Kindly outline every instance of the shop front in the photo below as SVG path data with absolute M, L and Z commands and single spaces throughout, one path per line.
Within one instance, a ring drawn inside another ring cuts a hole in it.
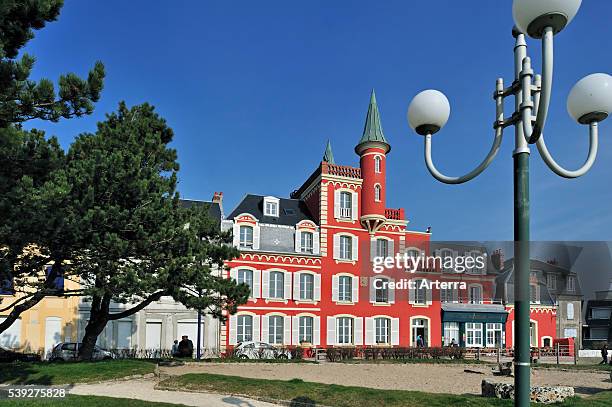
M 449 346 L 454 345 L 464 347 L 485 348 L 496 348 L 505 346 L 505 324 L 508 316 L 507 312 L 502 305 L 496 304 L 469 304 L 443 303 L 442 308 L 442 342 L 444 346 Z

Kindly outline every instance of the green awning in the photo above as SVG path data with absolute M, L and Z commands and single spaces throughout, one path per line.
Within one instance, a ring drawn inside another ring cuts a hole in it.
M 458 311 L 442 311 L 442 322 L 460 322 L 465 323 L 465 322 L 488 323 L 505 323 L 507 319 L 507 312 L 480 312 Z

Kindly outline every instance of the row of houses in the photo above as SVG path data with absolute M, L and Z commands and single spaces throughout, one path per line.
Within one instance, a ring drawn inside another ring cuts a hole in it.
M 226 216 L 223 210 L 223 193 L 215 193 L 211 202 L 183 200 L 183 205 L 208 205 L 210 216 L 218 219 L 221 229 L 233 231 L 234 245 L 240 249 L 240 257 L 228 262 L 222 275 L 250 285 L 250 299 L 223 323 L 206 315 L 202 323 L 202 348 L 224 351 L 240 342 L 253 340 L 288 346 L 441 346 L 453 344 L 469 347 L 512 347 L 514 333 L 513 260 L 504 260 L 503 252 L 476 245 L 431 242 L 431 231 L 412 231 L 404 209 L 387 208 L 387 156 L 392 149 L 383 132 L 377 102 L 372 92 L 362 136 L 354 149 L 359 159 L 359 167 L 336 165 L 329 142 L 323 157 L 307 180 L 287 198 L 249 194 Z M 531 264 L 531 346 L 551 346 L 556 338 L 573 337 L 581 339 L 581 291 L 577 275 L 553 263 L 533 260 Z M 100 345 L 109 348 L 170 348 L 173 340 L 186 334 L 195 341 L 197 330 L 197 314 L 170 299 L 164 298 L 130 317 L 109 323 L 100 339 Z M 88 302 L 75 298 L 48 298 L 23 315 L 21 320 L 0 336 L 0 346 L 48 350 L 59 341 L 75 341 L 82 336 L 88 313 Z M 395 267 L 378 274 L 373 271 L 375 258 L 403 256 L 432 256 L 456 259 L 467 256 L 485 258 L 483 264 L 460 268 L 421 267 L 411 270 Z M 126 305 L 114 304 L 116 312 Z

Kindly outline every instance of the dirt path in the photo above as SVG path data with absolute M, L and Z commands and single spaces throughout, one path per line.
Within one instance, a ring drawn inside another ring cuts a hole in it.
M 146 380 L 136 380 L 109 382 L 90 384 L 79 384 L 70 390 L 70 394 L 103 396 L 143 400 L 154 402 L 162 402 L 180 404 L 189 406 L 206 407 L 226 407 L 230 406 L 239 407 L 277 407 L 277 405 L 239 397 L 208 393 L 196 393 L 156 390 L 154 387 L 156 383 L 154 380 Z
M 500 379 L 491 375 L 490 366 L 476 365 L 397 364 L 350 364 L 332 363 L 310 364 L 273 364 L 251 363 L 196 363 L 178 367 L 168 367 L 160 368 L 161 374 L 178 375 L 189 373 L 213 373 L 255 378 L 288 380 L 294 378 L 314 382 L 385 389 L 393 389 L 412 390 L 437 393 L 468 394 L 480 394 L 482 378 Z M 546 369 L 533 370 L 532 385 L 558 385 L 573 386 L 578 394 L 585 395 L 612 389 L 608 372 L 597 373 L 593 372 L 565 371 Z M 463 369 L 470 369 L 484 374 L 466 373 Z

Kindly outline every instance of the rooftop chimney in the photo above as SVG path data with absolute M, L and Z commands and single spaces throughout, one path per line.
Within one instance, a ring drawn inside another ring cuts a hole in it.
M 220 210 L 222 219 L 224 219 L 224 214 L 222 202 L 223 200 L 223 192 L 214 192 L 212 200 L 212 203 L 218 203 L 219 205 Z
M 491 260 L 494 267 L 497 271 L 501 271 L 503 269 L 505 260 L 504 258 L 504 254 L 502 249 L 497 249 L 492 253 L 491 258 Z

